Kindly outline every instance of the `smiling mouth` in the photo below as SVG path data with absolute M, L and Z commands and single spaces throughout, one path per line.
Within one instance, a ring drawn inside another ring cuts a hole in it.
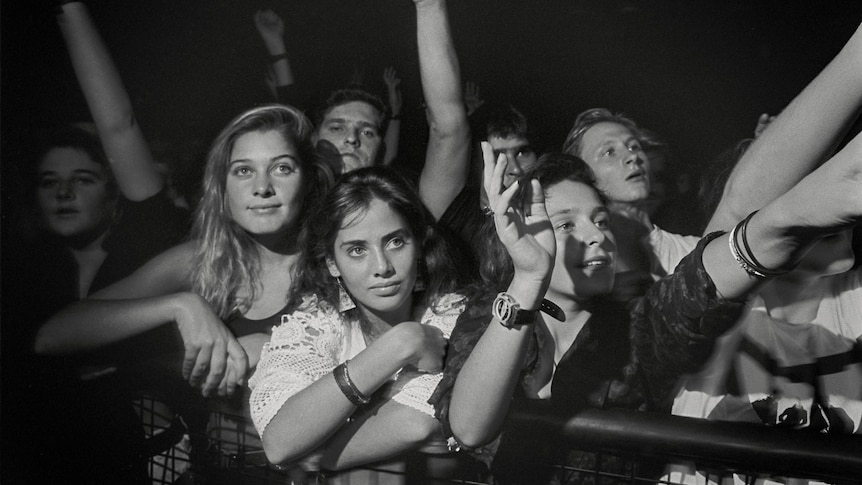
M 580 267 L 587 268 L 598 268 L 607 267 L 611 265 L 611 259 L 606 257 L 597 257 L 583 262 Z

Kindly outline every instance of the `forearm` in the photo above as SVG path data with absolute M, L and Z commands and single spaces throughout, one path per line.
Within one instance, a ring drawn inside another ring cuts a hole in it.
M 489 315 L 490 323 L 464 364 L 455 382 L 448 411 L 449 423 L 453 435 L 460 443 L 468 447 L 477 447 L 489 442 L 497 435 L 507 413 L 512 396 L 519 379 L 529 343 L 534 330 L 532 325 L 510 328 L 505 327 Z M 520 285 L 516 276 L 507 292 L 526 309 L 539 308 L 544 291 L 537 291 L 538 285 Z
M 735 167 L 725 187 L 721 201 L 705 232 L 728 229 L 753 210 L 759 209 L 788 190 L 830 155 L 857 115 L 862 104 L 862 27 L 860 27 L 835 58 L 776 118 L 752 144 Z
M 400 119 L 390 119 L 387 128 L 385 136 L 385 142 L 386 150 L 383 163 L 386 165 L 390 165 L 397 156 L 399 148 L 399 146 L 401 123 Z
M 114 173 L 123 194 L 131 200 L 143 200 L 159 192 L 164 184 L 143 134 L 135 118 L 130 99 L 105 44 L 94 24 L 84 3 L 74 2 L 62 5 L 62 12 L 57 18 L 62 33 L 79 83 L 94 121 L 106 154 L 113 167 Z
M 75 303 L 51 317 L 38 331 L 35 344 L 35 349 L 38 354 L 54 355 L 88 351 L 129 338 L 175 320 L 175 316 L 182 299 L 186 297 L 182 293 L 158 297 L 130 300 L 86 300 Z
M 264 449 L 269 460 L 274 463 L 287 463 L 301 458 L 319 447 L 335 433 L 341 429 L 357 408 L 341 391 L 331 371 L 309 386 L 288 398 L 265 428 L 262 435 Z M 391 378 L 407 362 L 395 339 L 385 339 L 385 334 L 380 339 L 350 360 L 348 368 L 350 378 L 358 390 L 365 396 L 370 396 Z
M 440 436 L 440 423 L 433 417 L 399 403 L 388 400 L 370 410 L 366 411 L 342 428 L 326 445 L 321 461 L 321 467 L 330 470 L 341 470 L 392 458 L 420 447 L 433 437 Z
M 446 2 L 442 0 L 426 0 L 416 4 L 417 20 L 417 39 L 419 51 L 420 71 L 424 97 L 428 108 L 427 115 L 430 130 L 426 161 L 420 177 L 419 189 L 424 201 L 436 218 L 440 217 L 465 183 L 469 161 L 469 127 L 461 89 L 460 70 L 447 16 Z

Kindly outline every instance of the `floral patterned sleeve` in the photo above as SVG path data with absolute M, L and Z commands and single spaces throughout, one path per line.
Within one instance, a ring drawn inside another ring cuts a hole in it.
M 723 234 L 717 232 L 704 237 L 692 252 L 681 261 L 673 274 L 657 281 L 632 309 L 632 345 L 635 361 L 643 374 L 648 398 L 658 409 L 669 409 L 677 381 L 684 374 L 698 370 L 709 358 L 717 338 L 732 327 L 740 315 L 745 302 L 725 300 L 718 294 L 713 282 L 703 266 L 702 257 L 703 251 L 708 242 Z
M 312 304 L 282 317 L 282 323 L 274 328 L 270 342 L 264 345 L 260 361 L 255 372 L 248 382 L 251 390 L 250 400 L 251 414 L 255 426 L 261 436 L 269 423 L 289 398 L 318 380 L 331 371 L 338 365 L 343 338 L 344 328 L 336 312 Z
M 444 376 L 443 372 L 432 374 L 407 371 L 402 371 L 399 378 L 407 378 L 406 382 L 393 397 L 394 401 L 424 413 L 430 416 L 435 416 L 435 409 L 429 401 L 430 397 Z M 450 338 L 458 319 L 465 307 L 465 301 L 463 296 L 456 294 L 447 294 L 440 298 L 434 306 L 425 311 L 420 320 L 422 324 L 431 325 L 441 329 L 445 338 Z

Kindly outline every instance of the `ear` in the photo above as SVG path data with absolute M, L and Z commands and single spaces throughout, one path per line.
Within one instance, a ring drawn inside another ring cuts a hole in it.
M 327 267 L 331 276 L 336 278 L 340 276 L 340 272 L 337 267 L 333 259 L 329 257 L 326 257 L 326 261 Z

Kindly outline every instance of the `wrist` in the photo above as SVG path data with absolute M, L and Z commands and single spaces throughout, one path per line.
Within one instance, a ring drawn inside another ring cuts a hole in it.
M 516 274 L 506 291 L 511 296 L 516 300 L 522 309 L 527 310 L 535 310 L 539 309 L 547 289 L 549 283 L 543 280 L 530 279 L 520 277 Z

